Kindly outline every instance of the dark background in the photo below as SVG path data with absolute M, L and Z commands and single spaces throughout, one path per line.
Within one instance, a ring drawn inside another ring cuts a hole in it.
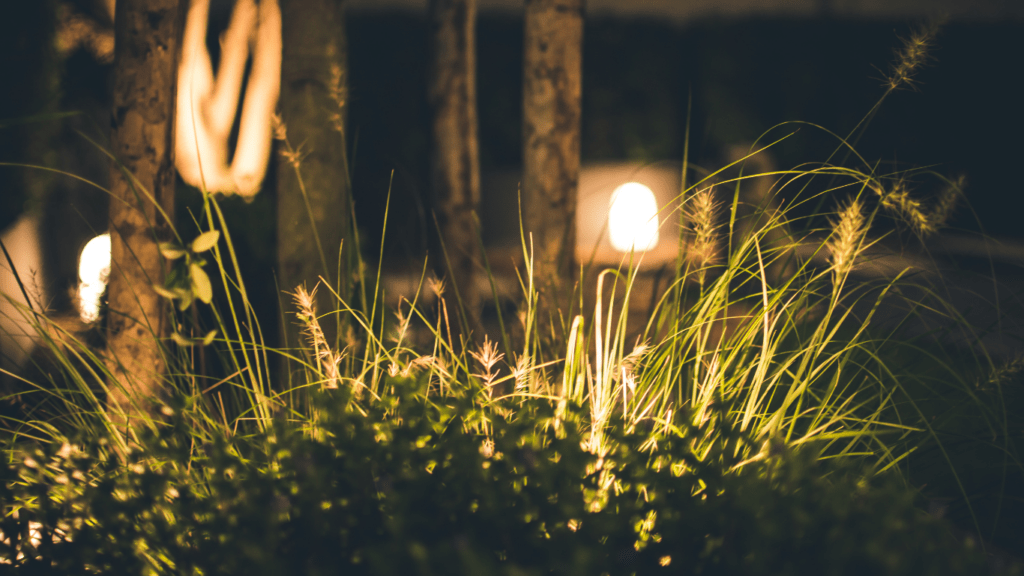
M 706 20 L 682 27 L 650 20 L 590 19 L 585 30 L 582 155 L 584 162 L 609 160 L 674 161 L 682 158 L 688 95 L 692 95 L 691 160 L 709 167 L 720 165 L 725 145 L 752 142 L 775 124 L 792 120 L 811 121 L 845 137 L 884 92 L 882 85 L 902 37 L 907 37 L 916 23 L 814 19 Z M 1016 174 L 1023 148 L 1019 136 L 1024 128 L 1017 69 L 1024 54 L 1024 27 L 1019 23 L 949 23 L 939 35 L 933 61 L 921 72 L 917 91 L 899 91 L 886 100 L 857 149 L 868 162 L 883 162 L 883 172 L 897 167 L 930 166 L 946 176 L 967 175 L 969 200 L 988 234 L 1020 237 L 1019 221 L 1011 207 L 1023 190 Z M 427 211 L 428 112 L 424 101 L 426 58 L 424 21 L 410 16 L 363 16 L 350 18 L 351 66 L 351 129 L 355 139 L 355 190 L 361 224 L 371 230 L 380 221 L 391 170 L 395 169 L 390 220 L 397 230 L 422 229 Z M 482 171 L 513 168 L 521 162 L 521 20 L 482 17 L 478 25 L 478 88 Z M 797 136 L 775 150 L 778 167 L 787 169 L 803 162 L 824 160 L 837 144 L 810 128 L 801 128 Z M 979 226 L 969 210 L 963 209 L 953 226 L 975 229 Z M 407 253 L 407 244 L 396 239 L 388 253 Z M 798 128 L 788 125 L 771 133 L 779 137 Z M 938 191 L 927 187 L 919 192 L 924 199 Z
M 690 141 L 691 161 L 712 169 L 722 164 L 726 146 L 751 142 L 781 122 L 799 120 L 814 123 L 845 136 L 884 93 L 883 83 L 901 42 L 919 22 L 812 18 L 707 18 L 680 25 L 663 20 L 589 18 L 585 28 L 582 156 L 584 163 L 604 160 L 677 161 L 682 157 L 688 98 L 692 98 Z M 1024 123 L 1019 80 L 1024 53 L 1024 25 L 1019 21 L 953 21 L 941 29 L 931 63 L 918 76 L 917 90 L 898 91 L 885 101 L 857 148 L 868 164 L 879 163 L 881 171 L 925 165 L 948 177 L 967 175 L 969 209 L 961 208 L 953 225 L 1013 239 L 1022 237 L 1016 205 L 1022 189 L 1019 173 Z M 420 261 L 431 225 L 428 184 L 428 112 L 426 101 L 426 20 L 413 14 L 358 12 L 349 15 L 350 77 L 349 129 L 356 209 L 367 255 L 376 261 L 387 191 L 392 197 L 384 259 L 393 262 Z M 74 118 L 0 126 L 0 160 L 46 165 L 105 183 L 108 168 L 102 153 L 75 130 L 105 146 L 110 66 L 97 63 L 84 50 L 58 59 L 52 46 L 54 2 L 17 3 L 0 22 L 0 118 L 9 119 L 65 111 L 82 111 Z M 514 169 L 520 164 L 522 19 L 482 14 L 477 27 L 480 155 L 483 172 Z M 26 206 L 45 204 L 54 230 L 103 228 L 105 195 L 69 178 L 27 169 L 0 167 L 0 229 L 13 221 Z M 273 170 L 262 193 L 250 206 L 237 202 L 235 234 L 250 262 L 266 273 L 273 262 Z M 770 141 L 795 130 L 798 134 L 773 150 L 779 169 L 825 160 L 837 144 L 815 128 L 787 125 L 768 134 Z M 179 218 L 186 225 L 198 195 L 181 187 Z M 911 183 L 924 201 L 939 190 L 935 179 Z M 61 249 L 53 258 L 74 259 L 77 249 Z

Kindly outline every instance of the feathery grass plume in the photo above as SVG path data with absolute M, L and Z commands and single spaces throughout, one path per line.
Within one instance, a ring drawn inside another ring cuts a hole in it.
M 442 298 L 446 288 L 444 279 L 432 275 L 426 279 L 429 290 L 434 294 L 436 298 L 440 299 Z
M 515 392 L 529 393 L 531 390 L 531 379 L 530 374 L 532 363 L 530 357 L 524 354 L 516 357 L 516 364 L 513 370 L 513 376 L 515 383 L 514 388 Z
M 417 357 L 412 360 L 402 372 L 402 377 L 407 377 L 415 374 L 417 370 L 424 368 L 432 368 L 436 369 L 441 377 L 448 377 L 447 367 L 442 361 L 431 355 Z
M 449 346 L 454 347 L 452 336 L 446 301 L 443 297 L 446 288 L 444 279 L 432 275 L 427 280 L 428 287 L 438 300 L 439 304 L 439 313 L 441 317 L 438 322 L 443 318 L 448 339 Z M 440 325 L 438 329 L 440 332 Z
M 495 364 L 504 357 L 504 353 L 498 353 L 496 343 L 489 340 L 489 336 L 485 335 L 483 343 L 480 347 L 479 352 L 471 350 L 469 352 L 472 357 L 480 364 L 483 369 L 483 374 L 478 374 L 484 381 L 485 388 L 490 390 L 498 373 L 492 370 Z
M 827 245 L 832 258 L 833 269 L 836 275 L 837 282 L 846 276 L 852 267 L 859 248 L 867 232 L 861 204 L 859 200 L 854 199 L 840 212 L 838 221 L 832 222 L 833 231 Z
M 282 142 L 280 153 L 294 169 L 298 170 L 302 160 L 306 154 L 302 152 L 302 144 L 297 148 L 292 147 L 287 137 L 287 127 L 280 115 L 276 113 L 271 116 L 273 134 L 273 138 Z
M 642 343 L 638 342 L 630 353 L 623 357 L 620 363 L 620 368 L 632 372 L 639 361 L 651 348 L 649 344 L 645 342 Z
M 280 152 L 280 153 L 295 170 L 299 169 L 302 160 L 305 156 L 301 149 L 301 144 L 298 149 L 293 149 L 286 139 L 284 140 L 285 146 Z
M 287 128 L 279 113 L 274 113 L 271 118 L 272 122 L 273 138 L 280 141 L 287 141 Z
M 922 206 L 921 202 L 912 197 L 902 181 L 897 181 L 888 192 L 879 183 L 871 182 L 869 186 L 880 198 L 880 203 L 883 208 L 900 216 L 910 227 L 914 233 L 921 237 L 927 236 L 936 230 Z
M 718 206 L 713 197 L 713 187 L 708 187 L 696 192 L 691 198 L 686 211 L 686 217 L 690 227 L 693 238 L 693 244 L 688 253 L 688 259 L 697 266 L 699 283 L 703 286 L 708 267 L 717 263 L 718 253 L 718 245 L 717 228 L 715 224 Z
M 646 388 L 638 392 L 638 381 L 642 375 L 642 370 L 637 369 L 638 364 L 645 354 L 651 351 L 652 347 L 645 342 L 637 344 L 631 353 L 624 357 L 619 363 L 619 367 L 623 417 L 628 431 L 634 431 L 640 422 L 651 417 L 658 399 L 655 394 L 650 394 L 651 390 Z
M 638 342 L 632 351 L 620 360 L 617 371 L 620 378 L 620 384 L 623 388 L 623 406 L 627 404 L 625 398 L 627 391 L 635 396 L 635 386 L 636 366 L 644 355 L 650 350 L 650 346 L 646 343 L 640 343 Z
M 294 300 L 299 309 L 296 315 L 303 324 L 303 330 L 307 337 L 317 362 L 318 370 L 326 377 L 321 388 L 328 389 L 337 389 L 341 379 L 338 367 L 342 359 L 342 355 L 331 350 L 317 319 L 315 299 L 319 284 L 311 292 L 306 290 L 304 286 L 297 287 L 294 293 Z
M 1000 386 L 1008 382 L 1015 377 L 1024 372 L 1024 355 L 1018 355 L 1001 365 L 993 369 L 985 380 L 978 380 L 975 384 L 975 388 L 986 388 L 989 386 Z
M 329 98 L 337 105 L 337 110 L 333 111 L 329 116 L 332 128 L 337 132 L 344 134 L 344 130 L 342 112 L 345 106 L 347 98 L 347 90 L 344 81 L 344 74 L 342 68 L 337 64 L 332 64 L 330 69 L 331 77 L 329 87 Z
M 408 301 L 403 297 L 401 297 L 394 313 L 398 323 L 395 329 L 395 335 L 391 337 L 397 347 L 401 347 L 404 340 L 408 333 L 408 331 L 412 318 L 412 314 L 416 311 L 411 306 L 410 314 L 406 315 L 402 309 L 402 303 Z
M 891 92 L 903 87 L 915 88 L 915 76 L 931 58 L 930 53 L 935 39 L 944 21 L 943 19 L 933 19 L 914 31 L 909 38 L 903 40 L 903 46 L 896 54 L 896 59 L 886 80 L 887 92 Z
M 896 182 L 893 186 L 892 190 L 887 192 L 880 184 L 872 182 L 868 185 L 874 192 L 880 196 L 880 203 L 882 207 L 902 217 L 907 223 L 915 234 L 922 238 L 929 236 L 939 231 L 947 222 L 955 208 L 957 200 L 960 195 L 965 179 L 960 177 L 941 192 L 934 207 L 930 212 L 926 211 L 921 202 L 911 196 L 902 180 Z
M 957 179 L 951 182 L 939 195 L 936 205 L 930 218 L 934 228 L 938 229 L 943 227 L 948 221 L 956 207 L 959 197 L 963 194 L 963 190 L 966 185 L 966 176 L 960 175 Z

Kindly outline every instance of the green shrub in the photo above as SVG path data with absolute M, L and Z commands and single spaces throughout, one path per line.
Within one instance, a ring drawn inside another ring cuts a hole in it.
M 413 379 L 392 379 L 398 401 L 380 402 L 367 417 L 353 411 L 343 392 L 320 397 L 321 427 L 312 434 L 280 417 L 269 433 L 221 440 L 196 453 L 181 413 L 189 409 L 179 401 L 168 424 L 148 436 L 123 461 L 99 441 L 76 448 L 46 444 L 3 469 L 4 543 L 0 559 L 33 572 L 59 574 L 603 574 L 977 574 L 983 572 L 983 557 L 975 548 L 955 543 L 945 525 L 913 508 L 913 495 L 885 479 L 867 481 L 864 470 L 830 464 L 811 453 L 772 445 L 762 460 L 736 467 L 742 437 L 728 431 L 701 460 L 695 457 L 686 438 L 701 434 L 683 414 L 675 422 L 685 434 L 662 437 L 653 451 L 636 450 L 650 435 L 608 430 L 612 450 L 601 459 L 582 448 L 577 408 L 552 409 L 546 402 L 523 406 L 534 418 L 490 419 L 488 437 L 468 431 L 480 416 L 469 394 L 424 403 Z M 35 546 L 28 536 L 41 525 Z

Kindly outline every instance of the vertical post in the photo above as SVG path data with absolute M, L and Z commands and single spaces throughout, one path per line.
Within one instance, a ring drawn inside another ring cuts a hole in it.
M 585 0 L 526 0 L 525 13 L 523 110 L 523 156 L 522 203 L 525 231 L 532 236 L 534 251 L 534 278 L 540 293 L 538 319 L 544 333 L 549 333 L 542 327 L 557 325 L 560 304 L 568 304 L 567 292 L 574 267 L 576 231 L 575 219 L 580 160 L 580 134 L 583 19 Z
M 430 0 L 431 61 L 429 76 L 429 101 L 432 112 L 431 176 L 435 210 L 445 253 L 438 255 L 466 315 L 467 329 L 478 330 L 481 298 L 475 285 L 476 263 L 473 256 L 478 248 L 478 232 L 475 218 L 480 202 L 480 185 L 478 147 L 478 127 L 476 101 L 475 38 L 476 0 Z
M 345 258 L 338 264 L 342 240 L 349 236 L 350 224 L 349 182 L 345 134 L 347 75 L 347 50 L 342 0 L 281 0 L 283 50 L 280 106 L 288 144 L 298 153 L 280 157 L 277 172 L 278 275 L 281 290 L 290 293 L 303 283 L 311 291 L 322 276 L 334 286 L 340 277 L 339 295 L 345 296 L 350 280 Z M 282 329 L 289 347 L 301 346 L 299 330 L 292 313 L 286 313 Z M 327 289 L 318 290 L 318 309 L 321 314 L 340 308 Z M 335 346 L 339 324 L 333 319 L 321 323 L 328 343 Z M 281 298 L 285 306 L 291 306 L 291 296 Z M 355 250 L 346 239 L 346 253 Z
M 175 173 L 172 153 L 177 61 L 184 13 L 182 0 L 120 0 L 117 4 L 115 23 L 114 83 L 111 138 L 116 164 L 112 171 L 110 212 L 111 268 L 108 292 L 107 366 L 111 375 L 108 403 L 117 421 L 121 410 L 128 419 L 144 413 L 147 402 L 161 394 L 166 365 L 161 342 L 170 332 L 168 308 L 151 286 L 163 283 L 165 266 L 157 244 L 169 238 L 173 222 Z

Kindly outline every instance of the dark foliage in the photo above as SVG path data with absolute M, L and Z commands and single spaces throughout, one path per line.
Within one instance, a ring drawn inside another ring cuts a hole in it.
M 976 574 L 986 572 L 981 552 L 953 540 L 946 525 L 913 508 L 913 495 L 885 478 L 869 480 L 865 470 L 821 463 L 812 453 L 770 449 L 765 459 L 730 471 L 741 435 L 729 434 L 700 462 L 683 436 L 662 437 L 654 454 L 635 450 L 643 438 L 613 433 L 614 449 L 601 460 L 582 449 L 573 409 L 557 411 L 544 404 L 519 408 L 517 421 L 490 420 L 493 454 L 482 448 L 484 437 L 470 431 L 485 417 L 469 398 L 423 400 L 414 383 L 395 380 L 396 395 L 377 404 L 368 417 L 353 411 L 344 393 L 322 398 L 321 412 L 328 415 L 312 436 L 282 418 L 270 432 L 222 440 L 196 451 L 186 423 L 178 416 L 122 462 L 101 442 L 79 448 L 42 446 L 3 469 L 1 568 L 19 565 L 22 573 L 59 574 L 493 574 Z M 42 524 L 41 542 L 35 547 L 27 540 L 34 522 Z M 602 470 L 615 474 L 617 484 L 607 491 L 601 489 Z M 687 434 L 700 434 L 680 417 L 676 423 Z M 671 463 L 688 469 L 683 475 L 673 474 Z M 189 409 L 182 402 L 173 409 L 177 416 Z M 653 528 L 640 529 L 653 511 Z

